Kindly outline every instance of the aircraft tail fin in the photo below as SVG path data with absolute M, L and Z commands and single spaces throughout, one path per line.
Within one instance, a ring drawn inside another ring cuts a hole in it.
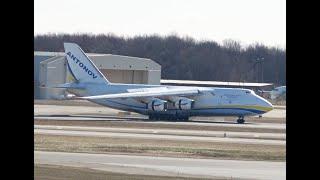
M 64 47 L 67 61 L 67 66 L 70 72 L 76 81 L 76 82 L 81 83 L 99 83 L 108 84 L 110 83 L 94 64 L 91 60 L 77 44 L 73 43 L 64 43 Z

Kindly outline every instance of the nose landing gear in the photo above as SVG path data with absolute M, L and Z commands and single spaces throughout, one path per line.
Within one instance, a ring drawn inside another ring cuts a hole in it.
M 237 123 L 239 124 L 243 124 L 245 121 L 243 116 L 239 116 L 238 120 L 237 118 Z

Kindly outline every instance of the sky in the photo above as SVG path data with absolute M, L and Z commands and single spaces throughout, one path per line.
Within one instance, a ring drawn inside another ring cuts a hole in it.
M 183 37 L 191 37 L 199 41 L 208 40 L 220 43 L 227 39 L 232 39 L 238 41 L 244 46 L 255 43 L 260 43 L 270 46 L 285 48 L 286 44 L 286 0 L 88 0 L 84 1 L 76 0 L 34 0 L 34 35 L 50 33 L 77 33 L 106 34 L 111 33 L 119 36 L 130 37 L 138 35 L 153 35 L 155 34 L 163 36 L 174 34 Z

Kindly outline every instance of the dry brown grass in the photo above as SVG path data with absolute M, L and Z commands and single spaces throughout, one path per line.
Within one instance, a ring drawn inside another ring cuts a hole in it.
M 87 168 L 74 167 L 64 166 L 50 165 L 36 164 L 34 167 L 34 175 L 36 180 L 64 180 L 68 179 L 86 180 L 90 179 L 99 180 L 121 180 L 125 179 L 136 180 L 171 180 L 175 179 L 184 180 L 199 180 L 199 178 L 176 177 L 162 176 L 140 175 L 132 174 L 118 173 L 105 171 L 95 170 Z M 214 178 L 217 179 L 227 179 L 225 178 Z
M 95 153 L 123 153 L 144 154 L 156 156 L 194 157 L 201 158 L 201 157 L 208 158 L 236 159 L 255 160 L 285 161 L 285 155 L 286 153 L 285 146 L 277 145 L 264 145 L 244 144 L 222 143 L 213 143 L 193 141 L 160 140 L 132 139 L 125 138 L 97 137 L 83 137 L 67 136 L 45 135 L 35 135 L 35 150 L 44 151 L 78 152 Z

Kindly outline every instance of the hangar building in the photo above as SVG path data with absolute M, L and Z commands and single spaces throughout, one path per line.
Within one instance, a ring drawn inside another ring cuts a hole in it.
M 160 84 L 161 72 L 161 66 L 152 60 L 150 59 L 134 57 L 125 56 L 109 54 L 102 54 L 86 53 L 94 63 L 107 78 L 110 81 L 116 83 L 123 83 L 146 84 Z M 62 89 L 58 89 L 46 88 L 46 87 L 55 85 L 65 83 L 70 81 L 67 69 L 66 64 L 65 54 L 61 52 L 50 52 L 34 51 L 34 99 L 58 99 L 62 97 L 66 92 Z

